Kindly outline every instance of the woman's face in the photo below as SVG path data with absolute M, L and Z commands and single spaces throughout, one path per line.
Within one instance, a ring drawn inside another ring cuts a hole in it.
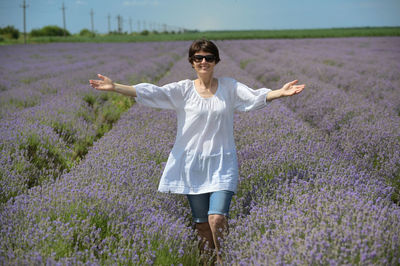
M 194 54 L 193 65 L 193 67 L 199 75 L 200 74 L 212 73 L 215 66 L 216 65 L 215 60 L 215 56 L 209 52 L 199 51 Z

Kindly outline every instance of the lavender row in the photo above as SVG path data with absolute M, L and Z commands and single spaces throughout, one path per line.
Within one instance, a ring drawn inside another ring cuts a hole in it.
M 389 199 L 393 189 L 385 183 L 385 179 L 366 170 L 360 171 L 358 164 L 361 160 L 349 159 L 337 145 L 337 140 L 318 127 L 302 119 L 297 110 L 287 107 L 287 101 L 276 101 L 261 111 L 235 115 L 235 136 L 240 164 L 240 184 L 231 206 L 230 232 L 223 244 L 225 264 L 293 264 L 399 264 L 399 207 Z M 0 260 L 10 264 L 48 263 L 93 264 L 144 264 L 198 264 L 196 244 L 190 224 L 190 210 L 184 197 L 156 192 L 158 180 L 174 140 L 176 123 L 174 113 L 134 105 L 103 138 L 96 143 L 82 162 L 55 182 L 34 188 L 4 205 L 1 216 Z M 223 61 L 217 68 L 217 76 L 232 76 L 253 87 L 267 86 L 248 73 L 222 49 L 221 54 Z M 195 77 L 186 60 L 181 59 L 159 83 Z
M 389 264 L 398 263 L 399 257 L 398 249 L 400 210 L 390 199 L 392 188 L 388 186 L 383 178 L 377 178 L 366 171 L 359 171 L 352 163 L 330 149 L 331 143 L 318 132 L 300 121 L 284 106 L 273 103 L 268 110 L 261 111 L 249 119 L 247 115 L 237 115 L 236 120 L 236 128 L 241 177 L 238 194 L 231 207 L 230 232 L 224 243 L 226 259 L 230 264 L 245 265 L 254 265 L 276 264 L 280 265 L 319 264 L 341 265 L 346 264 L 364 265 L 369 264 Z
M 8 231 L 2 231 L 2 243 L 6 243 L 0 249 L 6 251 L 1 254 L 4 261 L 15 263 L 35 263 L 98 264 L 178 264 L 191 265 L 198 264 L 196 240 L 188 223 L 190 216 L 187 204 L 182 196 L 164 194 L 156 192 L 157 182 L 163 168 L 174 138 L 176 124 L 174 113 L 156 110 L 135 105 L 123 115 L 113 129 L 95 144 L 84 160 L 69 173 L 64 175 L 52 185 L 44 185 L 30 190 L 28 194 L 17 197 L 13 205 L 9 202 L 3 213 L 2 223 L 7 225 Z M 28 217 L 18 221 L 14 218 L 16 213 L 29 213 Z M 22 243 L 28 243 L 23 251 L 11 247 Z M 182 65 L 182 59 L 172 70 Z M 33 234 L 28 228 L 35 228 Z M 12 229 L 18 227 L 22 230 Z M 56 249 L 50 248 L 56 245 Z
M 2 230 L 1 237 L 0 259 L 7 264 L 53 264 L 57 263 L 78 265 L 83 264 L 131 264 L 135 265 L 157 263 L 195 265 L 197 258 L 197 249 L 192 231 L 188 226 L 189 212 L 188 206 L 180 197 L 156 192 L 158 178 L 160 174 L 172 140 L 175 127 L 173 113 L 159 112 L 134 105 L 120 120 L 108 134 L 98 141 L 82 162 L 69 173 L 65 174 L 54 183 L 33 188 L 26 194 L 21 195 L 8 203 L 1 215 Z
M 394 184 L 398 183 L 400 137 L 399 126 L 400 118 L 397 113 L 399 101 L 398 94 L 393 87 L 379 89 L 377 88 L 370 89 L 368 85 L 360 81 L 372 77 L 378 82 L 386 82 L 381 76 L 368 71 L 368 67 L 372 64 L 355 66 L 349 61 L 350 68 L 363 74 L 356 87 L 345 90 L 332 79 L 326 80 L 318 69 L 318 61 L 323 61 L 326 47 L 317 44 L 307 54 L 305 45 L 309 45 L 309 41 L 301 40 L 291 42 L 285 41 L 255 41 L 244 50 L 239 48 L 244 43 L 231 43 L 228 48 L 229 52 L 237 62 L 244 62 L 246 56 L 253 55 L 242 67 L 262 82 L 276 86 L 280 83 L 297 78 L 307 83 L 308 87 L 302 96 L 286 99 L 285 103 L 305 121 L 318 128 L 332 139 L 332 149 L 336 150 L 349 160 L 353 161 L 359 169 L 374 172 L 376 176 L 385 176 Z M 395 45 L 398 41 L 398 38 L 379 39 L 367 39 L 343 40 L 337 39 L 318 41 L 332 46 L 340 42 L 362 43 L 367 41 L 377 47 L 383 44 L 389 44 L 386 56 L 383 49 L 379 49 L 378 56 L 371 55 L 375 65 L 384 66 L 382 71 L 389 73 L 397 72 L 393 67 L 394 59 L 388 60 L 389 55 L 395 57 L 400 54 Z M 342 82 L 346 82 L 349 76 L 343 76 L 344 72 L 340 72 L 340 68 L 330 70 L 333 76 L 339 76 Z M 344 45 L 330 53 L 336 53 L 337 58 L 347 58 L 339 52 L 350 48 Z M 398 83 L 398 75 L 391 74 L 392 78 L 390 82 Z M 264 58 L 268 58 L 268 64 L 263 65 L 259 62 Z M 354 58 L 362 58 L 363 53 L 355 53 Z M 260 59 L 250 60 L 256 53 Z M 303 50 L 297 56 L 293 51 Z M 372 93 L 376 99 L 369 99 Z M 365 52 L 369 54 L 377 49 L 370 49 L 369 53 Z M 343 63 L 342 69 L 348 64 Z M 284 49 L 289 46 L 293 49 Z M 276 42 L 282 45 L 278 47 Z M 314 68 L 316 71 L 308 71 Z
M 275 82 L 280 80 L 282 75 L 289 75 L 294 76 L 299 73 L 303 74 L 309 78 L 319 79 L 321 82 L 328 83 L 341 89 L 350 94 L 365 97 L 370 101 L 379 102 L 383 96 L 392 103 L 391 109 L 398 112 L 399 97 L 395 92 L 400 82 L 398 73 L 400 53 L 398 49 L 399 38 L 352 38 L 348 39 L 338 39 L 314 40 L 312 47 L 309 40 L 263 40 L 253 41 L 244 49 L 245 44 L 240 42 L 227 45 L 231 55 L 258 78 L 267 81 Z
M 271 104 L 270 108 L 248 118 L 249 114 L 237 114 L 235 125 L 241 176 L 239 190 L 231 210 L 234 218 L 230 220 L 231 231 L 225 242 L 225 251 L 228 264 L 294 264 L 390 264 L 399 262 L 398 248 L 400 212 L 399 206 L 393 203 L 390 197 L 394 189 L 388 185 L 384 177 L 374 173 L 369 166 L 370 161 L 367 156 L 349 158 L 349 151 L 343 147 L 358 144 L 355 139 L 343 140 L 342 147 L 337 147 L 339 140 L 299 118 L 296 110 L 286 108 L 284 101 Z M 383 154 L 387 152 L 396 155 L 396 148 L 371 138 L 372 145 Z M 241 71 L 228 58 L 229 68 L 226 74 L 233 73 L 241 80 L 249 77 Z M 386 176 L 392 171 L 396 171 L 396 157 L 385 160 Z M 392 119 L 384 135 L 391 140 L 395 139 L 392 132 L 396 125 Z M 356 130 L 362 131 L 362 123 L 354 123 Z M 361 121 L 366 118 L 358 113 L 354 115 Z M 365 152 L 368 147 L 358 147 L 357 151 Z M 315 106 L 318 102 L 308 103 Z M 330 98 L 324 100 L 329 103 Z M 253 81 L 255 86 L 260 85 Z
M 88 78 L 96 78 L 95 73 L 108 73 L 117 81 L 131 83 L 147 80 L 157 81 L 174 64 L 179 48 L 166 51 L 162 51 L 154 45 L 143 45 L 143 49 L 137 57 L 139 64 L 132 65 L 129 60 L 117 62 L 113 57 L 119 53 L 112 54 L 111 51 L 119 48 L 120 55 L 125 53 L 129 54 L 129 49 L 135 48 L 137 45 L 119 47 L 119 45 L 112 46 L 107 45 L 108 52 L 104 48 L 100 49 L 105 55 L 101 57 L 105 64 L 95 65 L 88 69 L 82 70 L 76 73 L 59 71 L 53 65 L 55 76 L 41 81 L 51 85 L 52 90 L 58 90 L 57 94 L 52 95 L 48 98 L 41 96 L 41 104 L 12 113 L 0 121 L 1 140 L 0 144 L 2 148 L 0 160 L 1 169 L 0 196 L 1 202 L 5 202 L 12 197 L 21 193 L 32 187 L 45 182 L 51 182 L 74 165 L 86 154 L 89 147 L 107 131 L 111 128 L 121 113 L 132 105 L 133 100 L 119 96 L 96 92 L 88 86 Z M 74 54 L 74 49 L 81 47 L 70 44 L 62 47 L 66 53 L 79 57 L 81 51 L 86 58 L 86 48 Z M 38 82 L 28 88 L 22 87 L 20 92 L 27 93 L 31 91 L 38 92 L 42 83 Z M 98 47 L 94 44 L 94 57 L 98 58 Z M 60 47 L 55 44 L 53 53 L 57 54 Z M 13 97 L 17 97 L 15 90 L 11 90 Z M 28 47 L 26 53 L 37 47 Z M 49 45 L 43 52 L 51 50 Z M 147 52 L 147 58 L 143 62 L 145 56 Z M 64 86 L 59 89 L 60 83 Z M 38 71 L 39 76 L 42 71 Z
M 3 63 L 0 69 L 0 96 L 1 102 L 0 117 L 7 117 L 14 112 L 27 107 L 31 107 L 44 102 L 49 101 L 66 93 L 78 93 L 82 90 L 82 86 L 86 86 L 88 79 L 103 71 L 118 73 L 117 78 L 122 82 L 131 82 L 149 72 L 149 66 L 154 72 L 154 65 L 161 61 L 161 65 L 169 64 L 182 54 L 182 48 L 168 44 L 160 45 L 156 43 L 146 43 L 144 44 L 58 44 L 32 45 L 28 47 L 20 47 L 16 46 L 4 47 L 0 50 L 0 57 Z

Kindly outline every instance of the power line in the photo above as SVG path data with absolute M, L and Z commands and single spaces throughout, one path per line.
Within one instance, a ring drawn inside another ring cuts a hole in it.
M 165 23 L 155 22 L 154 21 L 138 20 L 134 23 L 131 17 L 129 17 L 129 21 L 125 20 L 119 13 L 116 17 L 117 23 L 117 32 L 123 34 L 123 23 L 128 21 L 129 31 L 131 34 L 135 31 L 139 32 L 147 30 L 152 31 L 166 32 L 170 31 L 185 32 L 186 30 L 185 28 L 169 25 Z M 23 8 L 23 21 L 24 39 L 25 44 L 27 40 L 27 33 L 26 29 L 27 27 L 26 10 L 30 5 L 26 4 L 27 0 L 23 0 L 21 5 L 20 5 L 15 8 Z M 62 2 L 62 7 L 61 7 L 63 19 L 63 35 L 65 36 L 67 35 L 66 22 L 66 9 L 65 2 Z M 94 12 L 93 8 L 90 9 L 91 23 L 91 29 L 93 33 L 95 31 L 94 20 Z M 112 33 L 111 16 L 110 12 L 107 17 L 108 19 L 108 33 Z M 35 14 L 41 13 L 45 14 L 49 14 L 51 12 L 43 9 L 37 10 L 35 8 Z M 0 11 L 4 12 L 6 10 L 2 9 Z

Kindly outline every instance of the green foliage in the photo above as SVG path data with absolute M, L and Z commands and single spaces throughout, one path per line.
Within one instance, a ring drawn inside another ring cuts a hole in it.
M 73 125 L 71 124 L 63 123 L 60 121 L 53 121 L 52 126 L 52 127 L 54 130 L 66 143 L 71 144 L 75 143 L 76 141 L 76 136 L 75 138 L 76 132 L 73 128 Z
M 153 249 L 155 252 L 155 258 L 154 265 L 200 265 L 199 260 L 200 255 L 197 249 L 185 250 L 184 254 L 181 256 L 177 247 L 172 244 L 171 246 L 165 244 L 161 249 L 157 245 L 153 245 Z M 158 243 L 161 241 L 157 240 L 157 241 Z M 171 248 L 172 245 L 175 248 Z
M 86 29 L 82 29 L 79 33 L 79 37 L 80 36 L 95 37 L 95 33 L 85 28 Z
M 99 94 L 91 93 L 83 95 L 83 101 L 88 105 L 77 114 L 77 118 L 81 117 L 92 125 L 93 123 L 96 130 L 95 135 L 91 136 L 84 136 L 84 138 L 79 138 L 77 133 L 72 123 L 69 122 L 53 121 L 51 125 L 54 131 L 72 148 L 74 152 L 72 156 L 73 161 L 79 160 L 87 154 L 89 147 L 91 147 L 96 140 L 100 138 L 106 133 L 111 130 L 114 123 L 118 121 L 122 113 L 129 109 L 135 101 L 131 98 L 113 93 L 103 93 Z
M 169 32 L 160 32 L 157 34 L 150 32 L 142 34 L 138 33 L 128 34 L 126 32 L 120 33 L 115 31 L 108 34 L 96 35 L 96 39 L 90 36 L 80 36 L 79 34 L 72 36 L 63 37 L 62 34 L 57 36 L 51 35 L 40 35 L 36 37 L 32 36 L 27 42 L 34 43 L 69 42 L 152 42 L 157 41 L 161 42 L 166 41 L 186 41 L 204 38 L 215 40 L 248 39 L 261 39 L 276 38 L 280 39 L 289 38 L 327 38 L 350 37 L 375 36 L 400 36 L 400 27 L 365 27 L 363 28 L 342 28 L 320 29 L 307 29 L 285 30 L 258 30 L 236 31 L 207 31 L 203 32 L 195 31 L 187 31 L 177 34 L 169 34 Z M 6 44 L 23 43 L 23 40 L 14 41 L 6 40 L 1 44 Z
M 235 197 L 233 197 L 232 201 L 232 205 L 239 206 L 235 209 L 231 209 L 231 217 L 235 217 L 239 215 L 248 214 L 251 207 L 251 203 L 259 199 L 259 194 L 256 193 L 267 194 L 269 190 L 271 190 L 272 185 L 271 182 L 275 174 L 267 170 L 263 171 L 261 169 L 259 175 L 250 176 L 242 181 L 238 187 L 238 190 Z
M 89 113 L 85 112 L 81 112 L 79 115 L 85 119 L 86 121 L 90 121 L 94 123 L 96 128 L 97 128 L 95 136 L 80 141 L 75 144 L 75 149 L 76 157 L 83 157 L 87 152 L 87 148 L 93 144 L 93 142 L 100 138 L 107 132 L 111 129 L 114 123 L 118 121 L 122 113 L 129 109 L 134 103 L 134 99 L 121 95 L 113 93 L 103 93 L 99 94 L 89 93 L 83 96 L 84 101 L 93 112 Z
M 123 225 L 115 225 L 112 215 L 99 207 L 99 201 L 94 198 L 87 198 L 85 201 L 55 202 L 57 209 L 51 209 L 48 214 L 51 225 L 56 221 L 59 226 L 67 224 L 73 229 L 72 237 L 64 237 L 56 227 L 52 228 L 53 232 L 49 233 L 50 237 L 43 239 L 41 249 L 43 253 L 49 255 L 54 253 L 57 260 L 62 258 L 69 257 L 78 251 L 84 251 L 91 248 L 95 245 L 99 247 L 106 245 L 110 253 L 116 252 L 119 247 L 126 246 L 129 248 L 134 244 L 131 239 L 125 239 L 121 234 Z M 162 238 L 153 232 L 143 233 L 143 238 L 138 240 L 147 245 L 147 250 L 153 251 L 155 256 L 154 265 L 199 265 L 199 254 L 196 244 L 188 246 L 181 250 L 180 240 L 169 239 L 167 240 Z M 101 253 L 93 248 L 93 254 L 99 261 L 101 265 L 108 265 L 109 257 L 109 253 Z M 142 265 L 147 263 L 146 256 L 139 250 L 137 250 L 140 262 L 132 265 Z M 85 241 L 85 236 L 90 234 L 97 237 L 92 238 L 93 243 Z M 148 228 L 141 227 L 137 229 L 145 232 Z M 40 221 L 41 217 L 36 217 Z M 132 255 L 127 252 L 127 256 Z
M 400 205 L 400 170 L 398 170 L 397 173 L 393 179 L 391 180 L 392 186 L 394 189 L 394 190 L 391 196 L 391 200 L 395 203 L 399 205 Z
M 66 145 L 60 146 L 56 143 L 53 143 L 47 136 L 41 136 L 34 132 L 26 132 L 21 138 L 18 145 L 14 151 L 19 150 L 23 156 L 23 160 L 14 162 L 11 170 L 28 176 L 24 183 L 27 189 L 43 184 L 45 182 L 57 179 L 63 172 L 68 171 L 86 155 L 89 149 L 97 139 L 101 138 L 105 133 L 112 129 L 113 124 L 118 121 L 122 113 L 129 109 L 134 102 L 133 98 L 113 93 L 103 93 L 99 94 L 89 93 L 83 96 L 83 108 L 76 113 L 76 119 L 83 118 L 97 130 L 91 134 L 82 134 L 82 132 L 78 132 L 73 122 L 55 119 L 51 121 L 45 121 L 46 125 L 51 127 L 56 134 L 63 140 Z M 11 100 L 10 104 L 26 107 L 37 104 L 37 99 L 18 101 Z M 11 193 L 5 196 L 0 198 L 0 202 L 5 202 L 17 194 Z M 58 242 L 53 245 L 62 251 L 63 242 Z M 4 173 L 0 170 L 0 177 Z
M 61 211 L 56 213 L 54 212 L 49 212 L 49 217 L 51 221 L 58 221 L 63 224 L 68 223 L 75 224 L 83 220 L 89 225 L 88 228 L 100 229 L 99 232 L 98 245 L 103 240 L 109 237 L 113 237 L 115 239 L 114 243 L 118 241 L 119 235 L 113 232 L 108 224 L 111 219 L 109 215 L 101 212 L 96 207 L 91 209 L 88 206 L 88 202 L 84 203 L 80 202 L 74 202 L 60 206 Z M 84 232 L 76 230 L 73 234 L 73 237 L 68 239 L 59 234 L 54 237 L 45 239 L 43 243 L 42 249 L 45 253 L 50 254 L 54 252 L 56 259 L 67 257 L 77 251 L 83 251 L 86 249 L 90 248 L 91 244 L 84 241 L 83 236 L 90 233 L 90 231 Z M 100 254 L 96 254 L 98 258 L 102 258 Z
M 96 102 L 96 96 L 92 94 L 88 94 L 84 95 L 83 100 L 90 106 L 88 107 L 93 107 L 95 102 Z
M 8 90 L 8 86 L 7 88 L 4 84 L 0 84 L 0 92 Z
M 110 31 L 108 35 L 112 36 L 113 35 L 125 35 L 128 33 L 124 32 L 114 31 Z
M 12 98 L 9 100 L 9 104 L 13 105 L 21 109 L 36 106 L 34 105 L 38 104 L 39 100 L 37 97 L 30 97 L 32 98 L 28 98 L 22 99 Z
M 35 169 L 31 171 L 37 174 L 32 174 L 27 182 L 27 187 L 30 188 L 39 185 L 43 180 L 41 173 L 51 170 L 57 169 L 59 171 L 53 171 L 53 178 L 57 178 L 56 173 L 62 172 L 66 169 L 69 170 L 73 164 L 69 158 L 62 155 L 61 151 L 55 146 L 50 144 L 46 138 L 41 139 L 37 134 L 33 133 L 28 135 L 25 142 L 21 143 L 19 148 L 24 151 L 27 158 Z
M 13 26 L 7 26 L 3 28 L 0 28 L 0 35 L 1 35 L 6 38 L 9 38 L 18 39 L 20 34 L 19 30 L 17 29 Z
M 240 67 L 241 69 L 245 69 L 247 65 L 251 62 L 255 60 L 256 59 L 251 59 L 251 58 L 249 59 L 245 59 L 240 61 Z
M 64 36 L 64 32 L 65 33 L 65 36 L 70 36 L 70 33 L 66 30 L 64 31 L 64 29 L 59 27 L 55 25 L 48 25 L 50 26 L 46 26 L 41 29 L 33 29 L 30 34 L 32 38 L 33 37 L 54 36 Z
M 326 59 L 322 61 L 324 64 L 331 66 L 335 66 L 342 67 L 343 65 L 343 63 L 339 63 L 332 59 Z

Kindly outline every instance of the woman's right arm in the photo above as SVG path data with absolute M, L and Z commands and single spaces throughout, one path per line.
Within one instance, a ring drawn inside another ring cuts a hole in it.
M 124 95 L 135 97 L 137 96 L 135 87 L 133 86 L 126 85 L 115 83 L 109 78 L 100 74 L 97 75 L 101 79 L 99 80 L 89 80 L 90 85 L 94 88 L 98 90 L 107 91 L 111 91 L 120 93 Z

